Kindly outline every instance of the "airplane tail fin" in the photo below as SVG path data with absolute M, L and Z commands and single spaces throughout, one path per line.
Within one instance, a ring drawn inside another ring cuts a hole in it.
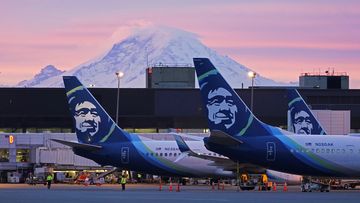
M 327 134 L 325 130 L 321 125 L 320 123 L 315 117 L 312 112 L 299 93 L 296 89 L 288 89 L 288 131 L 300 134 L 326 135 Z
M 218 130 L 234 137 L 243 136 L 254 136 L 273 135 L 270 126 L 266 125 L 256 118 L 250 110 L 242 100 L 226 81 L 210 61 L 208 58 L 193 58 L 197 75 L 205 112 L 208 120 L 208 124 L 211 131 Z
M 76 133 L 79 143 L 96 144 L 110 142 L 114 142 L 129 141 L 130 139 L 129 134 L 117 126 L 117 125 L 88 90 L 87 88 L 82 85 L 78 79 L 74 76 L 64 76 L 63 79 L 69 106 L 70 111 L 73 118 Z

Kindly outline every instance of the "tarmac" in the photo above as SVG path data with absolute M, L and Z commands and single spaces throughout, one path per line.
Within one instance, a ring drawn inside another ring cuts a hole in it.
M 92 185 L 88 186 L 80 185 L 53 184 L 49 191 L 44 185 L 37 185 L 33 186 L 24 184 L 0 184 L 0 203 L 39 203 L 77 203 L 82 202 L 93 203 L 97 202 L 106 203 L 118 203 L 122 202 L 137 203 L 148 202 L 161 203 L 172 203 L 215 202 L 248 202 L 271 203 L 280 203 L 284 202 L 299 203 L 334 203 L 332 202 L 356 203 L 360 202 L 360 190 L 357 189 L 345 191 L 341 190 L 333 190 L 328 193 L 320 192 L 305 193 L 301 192 L 299 186 L 288 186 L 288 191 L 284 192 L 282 187 L 278 187 L 276 191 L 237 191 L 237 187 L 225 185 L 224 189 L 215 187 L 214 190 L 209 186 L 180 186 L 180 192 L 177 192 L 177 185 L 173 185 L 173 191 L 169 191 L 169 185 L 162 186 L 162 190 L 159 192 L 159 185 L 151 184 L 126 184 L 126 191 L 121 191 L 121 187 L 119 184 L 115 185 L 104 185 L 98 186 Z

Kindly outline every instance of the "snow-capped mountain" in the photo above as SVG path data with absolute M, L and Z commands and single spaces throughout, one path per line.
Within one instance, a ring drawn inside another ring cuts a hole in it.
M 78 66 L 71 70 L 47 79 L 33 85 L 37 87 L 52 87 L 63 86 L 62 75 L 72 75 L 77 76 L 82 83 L 87 86 L 92 84 L 98 87 L 117 87 L 117 81 L 115 72 L 120 71 L 126 73 L 121 80 L 121 87 L 136 88 L 145 88 L 145 71 L 148 64 L 179 64 L 193 66 L 193 57 L 208 57 L 220 71 L 226 79 L 234 88 L 238 88 L 244 85 L 244 87 L 251 85 L 251 81 L 247 75 L 249 69 L 226 56 L 220 54 L 202 44 L 196 34 L 173 28 L 154 26 L 154 27 L 139 29 L 127 38 L 116 44 L 105 54 L 99 58 Z M 281 85 L 281 84 L 269 79 L 262 77 L 258 74 L 255 80 L 255 85 L 270 86 Z
M 16 86 L 21 87 L 29 87 L 38 85 L 45 80 L 59 75 L 65 72 L 58 69 L 52 65 L 48 65 L 42 69 L 41 70 L 39 74 L 35 75 L 33 79 L 29 80 L 25 80 L 18 83 Z

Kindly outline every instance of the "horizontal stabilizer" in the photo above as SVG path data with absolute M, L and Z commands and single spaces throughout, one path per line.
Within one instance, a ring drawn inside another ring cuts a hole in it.
M 87 144 L 80 143 L 76 142 L 68 141 L 56 139 L 50 139 L 53 141 L 60 143 L 64 145 L 69 146 L 73 148 L 86 150 L 91 151 L 93 151 L 98 150 L 102 148 L 102 146 Z
M 235 138 L 224 132 L 217 130 L 213 130 L 212 132 L 211 130 L 210 136 L 208 140 L 208 142 L 209 142 L 221 145 L 228 145 L 226 146 L 234 145 L 238 145 L 243 143 L 243 142 Z

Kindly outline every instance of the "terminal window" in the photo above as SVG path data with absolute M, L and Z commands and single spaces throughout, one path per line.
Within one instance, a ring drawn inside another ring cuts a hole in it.
M 9 149 L 0 149 L 0 162 L 9 162 Z
M 16 152 L 16 162 L 29 162 L 30 160 L 29 161 L 30 154 L 30 150 L 28 149 L 17 149 Z

